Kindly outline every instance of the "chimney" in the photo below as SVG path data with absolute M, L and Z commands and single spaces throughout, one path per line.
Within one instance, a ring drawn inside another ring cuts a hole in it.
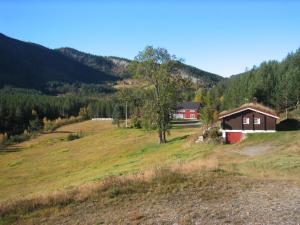
M 255 97 L 253 97 L 253 104 L 257 104 L 257 98 Z

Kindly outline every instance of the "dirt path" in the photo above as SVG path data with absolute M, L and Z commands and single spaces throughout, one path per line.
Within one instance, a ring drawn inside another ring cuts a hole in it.
M 255 183 L 242 180 L 238 181 L 233 181 L 234 184 L 226 183 L 208 187 L 204 189 L 195 185 L 191 187 L 162 195 L 149 193 L 135 195 L 125 196 L 119 201 L 112 200 L 109 204 L 103 204 L 96 201 L 84 203 L 74 207 L 64 215 L 57 217 L 50 217 L 45 219 L 32 221 L 35 224 L 150 224 L 166 224 L 170 225 L 205 224 L 300 224 L 300 187 L 293 184 L 288 184 L 284 182 L 266 181 L 256 181 Z
M 248 156 L 257 156 L 266 154 L 272 152 L 272 149 L 275 147 L 271 144 L 273 143 L 266 143 L 262 144 L 250 146 L 247 146 L 243 148 L 240 150 L 239 151 L 240 154 Z

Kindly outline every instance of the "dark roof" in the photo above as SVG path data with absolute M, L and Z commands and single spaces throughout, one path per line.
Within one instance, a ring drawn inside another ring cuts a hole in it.
M 219 119 L 229 116 L 233 114 L 238 113 L 242 111 L 248 110 L 248 109 L 260 112 L 267 115 L 278 118 L 278 117 L 274 110 L 261 104 L 255 103 L 247 103 L 237 108 L 221 112 L 219 115 Z
M 201 104 L 200 102 L 180 102 L 182 103 L 178 103 L 176 108 L 177 110 L 182 109 L 187 109 L 198 110 L 200 108 Z

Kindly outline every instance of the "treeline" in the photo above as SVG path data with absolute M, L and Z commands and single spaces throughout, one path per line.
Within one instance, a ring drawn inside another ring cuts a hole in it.
M 0 133 L 6 133 L 10 136 L 11 135 L 23 133 L 25 131 L 29 131 L 41 129 L 43 126 L 43 120 L 53 120 L 59 118 L 68 118 L 72 116 L 75 117 L 80 115 L 86 118 L 95 117 L 111 117 L 114 103 L 114 97 L 92 98 L 73 96 L 53 96 L 45 95 L 37 91 L 25 89 L 19 89 L 6 87 L 0 90 Z
M 220 111 L 238 106 L 245 103 L 253 101 L 254 96 L 260 102 L 275 109 L 279 112 L 287 108 L 294 106 L 299 103 L 300 99 L 300 49 L 293 53 L 289 54 L 282 62 L 274 61 L 263 62 L 259 67 L 254 67 L 250 70 L 242 74 L 234 76 L 219 83 L 212 89 L 208 93 L 212 106 Z
M 107 84 L 87 84 L 78 82 L 72 83 L 68 83 L 56 81 L 51 81 L 46 84 L 45 92 L 51 95 L 63 94 L 67 94 L 83 96 L 89 96 L 100 97 L 107 94 L 112 94 L 116 92 L 116 90 L 111 86 Z

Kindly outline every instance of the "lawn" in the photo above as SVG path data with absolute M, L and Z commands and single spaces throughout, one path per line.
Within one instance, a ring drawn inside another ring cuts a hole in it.
M 168 137 L 169 143 L 161 145 L 157 145 L 157 136 L 155 132 L 149 132 L 137 129 L 118 129 L 108 121 L 86 121 L 59 128 L 55 133 L 41 135 L 36 138 L 0 151 L 0 202 L 10 199 L 26 198 L 54 192 L 58 190 L 70 190 L 81 185 L 93 183 L 110 176 L 121 176 L 148 170 L 161 166 L 184 164 L 189 169 L 194 167 L 199 168 L 203 165 L 209 167 L 209 163 L 224 170 L 231 171 L 248 176 L 259 178 L 269 177 L 273 179 L 292 179 L 300 181 L 300 131 L 248 135 L 247 139 L 238 144 L 230 145 L 192 144 L 189 135 L 199 132 L 199 128 L 185 127 L 177 127 L 173 129 Z M 246 146 L 254 148 L 261 145 L 271 145 L 270 150 L 265 154 L 254 156 L 246 156 L 239 153 Z M 81 132 L 83 137 L 69 142 L 67 136 L 73 132 Z
M 231 146 L 225 146 L 219 157 L 222 162 L 223 169 L 230 170 L 249 176 L 261 178 L 282 179 L 296 180 L 296 181 L 300 182 L 300 131 L 288 131 L 286 132 L 281 132 L 261 134 L 254 134 L 248 135 L 248 138 L 244 141 L 238 144 Z M 254 149 L 257 148 L 266 147 L 267 151 L 257 155 L 247 156 L 240 154 L 243 149 L 250 146 Z
M 79 123 L 65 126 L 58 129 L 55 133 L 42 135 L 34 139 L 11 147 L 7 149 L 2 149 L 0 155 L 0 201 L 49 193 L 57 190 L 68 189 L 80 185 L 100 180 L 108 176 L 115 175 L 123 175 L 141 171 L 161 165 L 167 165 L 175 162 L 195 159 L 205 154 L 211 150 L 213 146 L 207 145 L 201 148 L 189 145 L 187 139 L 188 135 L 197 132 L 198 128 L 187 128 L 173 129 L 170 136 L 168 138 L 169 142 L 164 145 L 157 145 L 157 136 L 155 132 L 148 132 L 136 129 L 118 129 L 112 125 L 110 121 L 87 121 Z M 66 138 L 70 132 L 81 132 L 83 133 L 83 137 L 69 142 Z

